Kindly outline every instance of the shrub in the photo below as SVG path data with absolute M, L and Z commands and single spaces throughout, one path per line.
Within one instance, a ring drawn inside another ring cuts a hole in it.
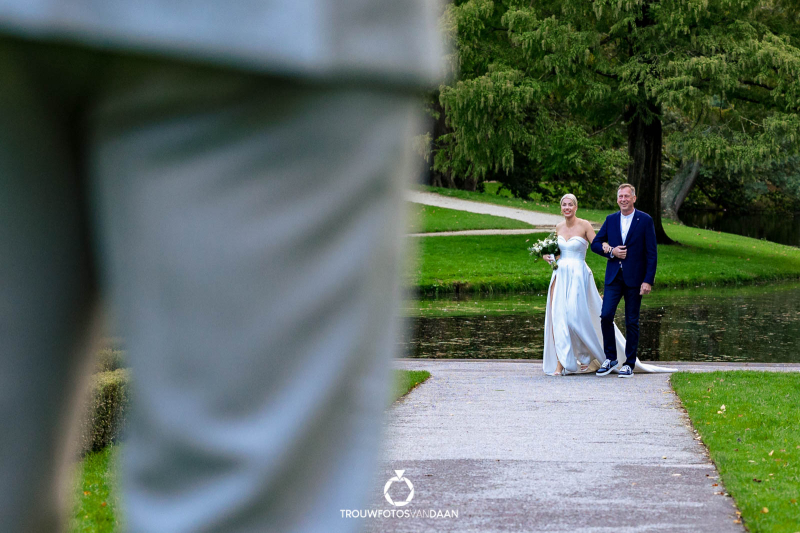
M 82 455 L 90 452 L 99 451 L 119 437 L 124 429 L 129 401 L 128 372 L 125 368 L 111 371 L 100 372 L 92 376 L 91 392 L 81 426 L 80 449 Z

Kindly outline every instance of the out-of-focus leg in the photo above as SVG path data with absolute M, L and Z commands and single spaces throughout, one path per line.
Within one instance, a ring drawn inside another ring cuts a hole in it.
M 397 280 L 403 229 L 402 188 L 411 171 L 407 141 L 418 125 L 413 97 L 387 91 L 298 85 L 224 72 L 153 63 L 124 68 L 130 78 L 120 80 L 93 115 L 94 172 L 110 284 L 133 372 L 133 407 L 123 465 L 124 496 L 131 531 L 329 532 L 357 530 L 359 521 L 342 519 L 340 509 L 362 508 L 376 470 L 382 414 L 388 403 L 390 358 L 395 346 L 394 308 L 398 298 Z
M 77 380 L 79 352 L 93 296 L 93 287 L 82 201 L 71 142 L 56 119 L 49 98 L 36 81 L 48 78 L 45 72 L 36 72 L 31 58 L 37 54 L 21 43 L 0 40 L 0 281 L 0 429 L 0 530 L 19 533 L 56 531 L 58 527 L 56 472 L 65 443 L 66 421 Z

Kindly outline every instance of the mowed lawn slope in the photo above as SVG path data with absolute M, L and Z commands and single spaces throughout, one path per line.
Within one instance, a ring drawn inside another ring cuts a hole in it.
M 411 232 L 425 233 L 455 231 L 493 229 L 529 229 L 534 227 L 523 221 L 502 217 L 475 213 L 419 204 L 411 203 L 410 222 Z
M 545 237 L 546 233 L 524 235 L 456 236 L 433 238 L 420 238 L 417 244 L 419 257 L 415 265 L 407 270 L 406 284 L 417 287 L 424 295 L 460 291 L 543 291 L 549 283 L 551 272 L 550 266 L 540 260 L 535 262 L 526 250 L 535 240 Z M 681 245 L 659 246 L 659 263 L 654 290 L 667 287 L 682 287 L 698 285 L 746 283 L 800 278 L 800 249 L 745 237 L 666 223 L 666 232 Z M 598 287 L 602 285 L 606 259 L 588 251 L 587 262 L 594 273 Z

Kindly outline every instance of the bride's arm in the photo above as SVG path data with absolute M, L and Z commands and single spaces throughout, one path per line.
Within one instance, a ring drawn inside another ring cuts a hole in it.
M 594 241 L 595 234 L 594 232 L 594 228 L 592 227 L 592 223 L 585 219 L 583 222 L 585 224 L 584 228 L 585 232 L 586 240 L 590 242 L 590 243 Z M 603 248 L 603 252 L 607 254 L 611 252 L 611 246 L 606 242 L 602 243 Z
M 585 226 L 585 236 L 586 240 L 590 243 L 592 243 L 596 235 L 596 234 L 590 222 L 584 220 L 583 222 Z
M 589 243 L 592 243 L 596 235 L 594 230 L 590 222 L 584 220 L 585 228 L 585 237 Z M 603 242 L 602 245 L 603 250 L 606 254 L 610 253 L 611 247 L 605 242 Z

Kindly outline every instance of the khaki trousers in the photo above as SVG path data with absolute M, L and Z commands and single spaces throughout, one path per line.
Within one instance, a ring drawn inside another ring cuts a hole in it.
M 109 304 L 132 371 L 134 403 L 123 450 L 122 487 L 128 530 L 136 532 L 233 532 L 352 531 L 358 522 L 341 519 L 340 509 L 363 508 L 377 463 L 382 412 L 387 405 L 403 224 L 402 189 L 412 171 L 407 142 L 418 126 L 414 97 L 390 88 L 307 85 L 214 68 L 5 39 L 0 41 L 0 436 L 0 525 L 16 533 L 58 530 L 54 477 L 83 367 L 81 346 L 97 294 Z

